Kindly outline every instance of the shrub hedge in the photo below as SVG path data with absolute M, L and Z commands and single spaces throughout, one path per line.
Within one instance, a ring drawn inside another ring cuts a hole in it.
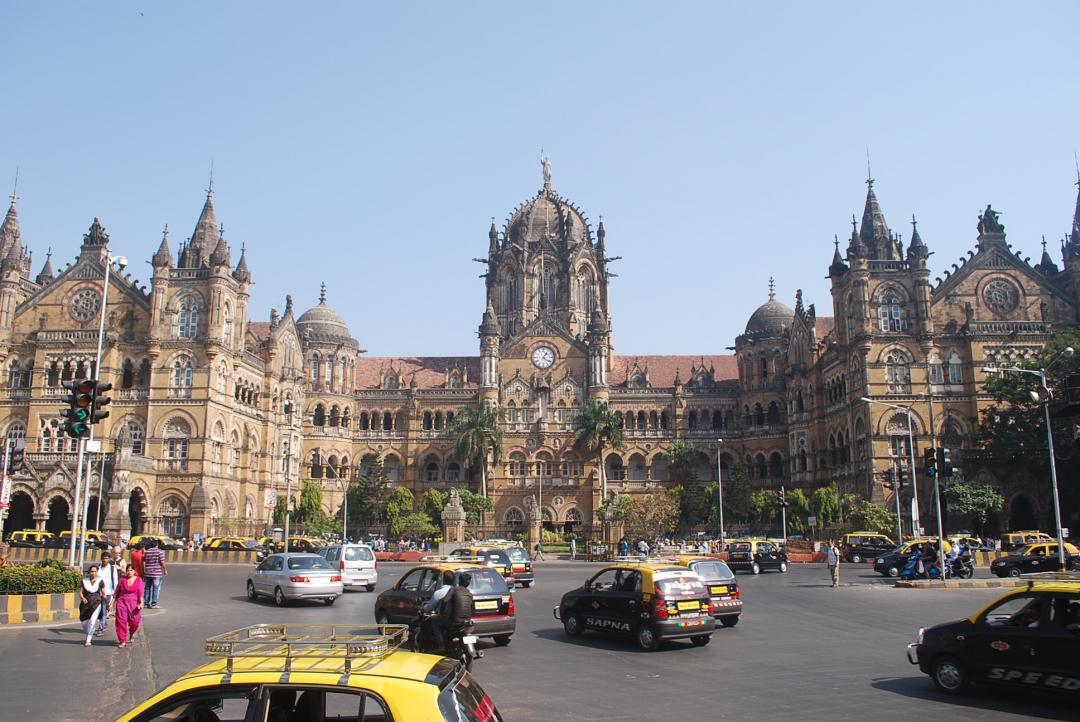
M 41 566 L 35 565 L 8 565 L 0 568 L 0 595 L 15 594 L 50 594 L 76 592 L 83 577 L 79 572 L 52 565 Z

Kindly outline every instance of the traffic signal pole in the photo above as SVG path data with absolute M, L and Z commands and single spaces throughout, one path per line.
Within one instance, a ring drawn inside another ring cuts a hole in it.
M 787 506 L 785 493 L 783 484 L 781 485 L 780 494 L 781 503 L 782 525 L 783 538 L 785 549 L 787 546 L 787 538 L 786 515 L 786 508 Z

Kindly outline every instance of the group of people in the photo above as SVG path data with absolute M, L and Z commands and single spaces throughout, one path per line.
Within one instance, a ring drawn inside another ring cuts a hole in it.
M 94 638 L 103 636 L 107 629 L 109 616 L 113 617 L 119 647 L 124 649 L 140 627 L 142 608 L 158 608 L 162 582 L 167 573 L 164 552 L 154 543 L 145 549 L 137 548 L 132 551 L 129 559 L 124 559 L 122 547 L 102 552 L 100 564 L 91 564 L 79 588 L 80 600 L 79 614 L 85 635 L 84 646 L 90 647 Z

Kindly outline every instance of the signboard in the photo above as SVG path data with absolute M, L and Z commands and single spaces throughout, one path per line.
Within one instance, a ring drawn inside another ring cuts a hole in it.
M 808 516 L 807 521 L 808 526 L 809 526 L 813 527 L 817 525 L 817 517 L 815 516 Z
M 90 453 L 101 453 L 101 441 L 96 439 L 87 439 L 85 443 L 85 452 Z
M 265 497 L 264 506 L 268 509 L 274 509 L 277 505 L 277 494 L 276 490 L 271 488 L 265 491 Z
M 1061 527 L 1061 534 L 1062 538 L 1066 539 L 1070 536 L 1069 527 Z M 6 495 L 4 498 L 6 504 Z M 5 488 L 9 488 L 6 485 Z
M 2 481 L 2 485 L 0 485 L 0 508 L 5 508 L 9 506 L 11 492 L 12 478 L 10 475 L 4 475 Z

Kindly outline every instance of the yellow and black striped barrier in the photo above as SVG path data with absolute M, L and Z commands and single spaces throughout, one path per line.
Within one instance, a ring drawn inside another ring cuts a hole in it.
M 0 597 L 0 625 L 40 622 L 52 622 L 71 619 L 79 619 L 78 594 L 72 593 L 50 594 L 4 595 Z
M 257 552 L 245 550 L 211 551 L 190 551 L 174 550 L 165 552 L 166 563 L 213 563 L 236 564 L 254 564 L 257 560 Z M 11 561 L 33 562 L 48 559 L 67 560 L 69 556 L 69 549 L 30 547 L 15 547 L 9 549 L 6 558 Z M 88 549 L 86 556 L 87 562 L 97 562 L 101 553 L 98 549 Z

